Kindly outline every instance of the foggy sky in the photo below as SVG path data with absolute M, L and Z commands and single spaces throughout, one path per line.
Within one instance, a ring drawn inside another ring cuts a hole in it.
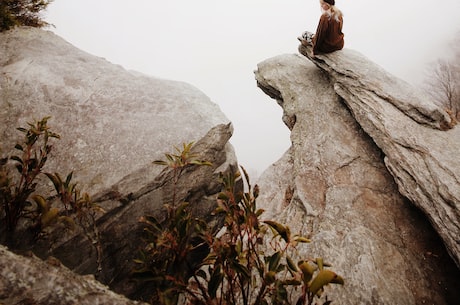
M 187 82 L 197 87 L 212 99 L 233 123 L 235 131 L 231 141 L 235 148 L 240 163 L 252 172 L 259 174 L 271 164 L 278 160 L 290 145 L 289 130 L 281 121 L 282 109 L 257 87 L 253 72 L 260 61 L 282 54 L 297 53 L 298 42 L 296 38 L 305 30 L 315 31 L 320 15 L 318 0 L 235 0 L 231 1 L 209 0 L 161 0 L 55 0 L 48 8 L 44 18 L 55 26 L 49 29 L 78 48 L 130 70 L 134 70 L 156 77 Z M 448 44 L 460 31 L 460 0 L 385 1 L 367 0 L 336 0 L 336 5 L 344 12 L 345 47 L 353 49 L 363 54 L 396 76 L 414 84 L 420 83 L 426 74 L 427 64 L 448 54 Z

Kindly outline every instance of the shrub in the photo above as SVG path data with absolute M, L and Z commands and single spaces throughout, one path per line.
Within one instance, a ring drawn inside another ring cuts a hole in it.
M 135 272 L 136 277 L 150 282 L 153 288 L 152 295 L 152 300 L 160 300 L 160 304 L 175 304 L 178 300 L 179 293 L 185 289 L 187 281 L 201 266 L 194 262 L 204 260 L 208 252 L 202 233 L 207 229 L 207 224 L 192 216 L 188 209 L 188 203 L 176 203 L 177 184 L 184 170 L 190 166 L 212 165 L 211 163 L 198 160 L 195 155 L 190 152 L 193 143 L 183 145 L 182 150 L 176 148 L 177 154 L 165 154 L 167 161 L 157 160 L 152 163 L 172 168 L 173 174 L 173 187 L 172 202 L 165 204 L 165 220 L 161 222 L 156 217 L 146 216 L 140 219 L 145 226 L 144 233 L 147 244 L 140 253 L 139 259 L 135 260 L 139 267 Z
M 322 258 L 294 262 L 293 255 L 300 244 L 309 243 L 308 239 L 298 235 L 292 235 L 288 227 L 273 221 L 260 221 L 263 210 L 257 208 L 258 187 L 251 187 L 247 173 L 242 168 L 248 187 L 248 192 L 240 191 L 236 186 L 241 177 L 239 171 L 232 171 L 228 174 L 221 176 L 223 191 L 218 195 L 215 216 L 223 218 L 223 227 L 217 234 L 202 221 L 190 215 L 187 203 L 174 203 L 166 205 L 167 217 L 163 222 L 152 216 L 142 218 L 145 228 L 147 244 L 136 261 L 138 267 L 135 271 L 136 276 L 150 282 L 153 292 L 152 303 L 177 304 L 182 294 L 184 304 L 241 304 L 245 305 L 282 304 L 313 304 L 315 298 L 320 298 L 326 285 L 331 283 L 344 284 L 343 278 L 327 268 Z M 174 168 L 178 174 L 187 166 L 201 162 L 187 162 L 188 153 L 177 155 L 166 155 L 169 162 L 154 162 Z M 190 145 L 184 145 L 189 151 Z M 326 297 L 325 304 L 330 304 Z
M 29 123 L 29 129 L 23 128 L 17 129 L 24 134 L 24 143 L 14 145 L 19 154 L 0 159 L 0 207 L 1 211 L 4 215 L 5 221 L 4 220 L 6 234 L 11 238 L 15 231 L 19 220 L 24 217 L 34 218 L 34 226 L 39 231 L 44 226 L 50 223 L 56 213 L 56 209 L 49 207 L 39 196 L 31 196 L 35 192 L 37 185 L 36 179 L 42 171 L 52 147 L 49 141 L 53 138 L 59 139 L 59 135 L 49 130 L 47 123 L 49 116 L 35 123 Z M 13 162 L 17 171 L 18 175 L 13 175 L 8 168 L 8 163 L 9 159 Z M 32 210 L 29 208 L 34 206 L 31 197 L 35 203 L 36 209 Z
M 72 173 L 68 174 L 64 180 L 58 173 L 43 173 L 43 169 L 47 161 L 53 146 L 49 143 L 51 139 L 60 139 L 59 135 L 51 131 L 48 125 L 49 116 L 33 123 L 28 123 L 29 129 L 21 127 L 17 129 L 24 134 L 24 141 L 15 145 L 16 154 L 0 159 L 0 218 L 5 227 L 1 230 L 6 236 L 0 236 L 0 240 L 4 240 L 9 247 L 16 248 L 16 232 L 19 222 L 23 218 L 28 231 L 32 233 L 33 239 L 37 240 L 46 228 L 57 223 L 62 223 L 69 227 L 73 227 L 76 222 L 83 230 L 88 239 L 95 245 L 98 255 L 98 265 L 100 270 L 101 264 L 100 260 L 102 256 L 99 241 L 99 234 L 95 221 L 96 213 L 103 211 L 100 207 L 91 202 L 90 196 L 86 193 L 81 194 L 77 187 L 77 184 L 72 182 Z M 56 192 L 55 196 L 45 197 L 36 193 L 38 178 L 42 173 L 51 180 Z
M 15 26 L 23 26 L 42 27 L 50 24 L 42 20 L 40 13 L 54 0 L 2 0 L 0 3 L 0 32 L 7 30 Z

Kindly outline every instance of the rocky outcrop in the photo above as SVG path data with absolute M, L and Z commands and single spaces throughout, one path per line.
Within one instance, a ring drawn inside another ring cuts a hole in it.
M 63 177 L 72 171 L 79 187 L 92 195 L 92 202 L 98 204 L 105 212 L 97 216 L 95 235 L 89 237 L 84 231 L 59 232 L 60 228 L 50 232 L 37 243 L 30 244 L 26 232 L 16 239 L 16 250 L 31 250 L 42 259 L 52 255 L 73 271 L 82 274 L 94 274 L 98 280 L 117 292 L 130 297 L 147 299 L 151 291 L 132 279 L 133 262 L 143 244 L 140 217 L 147 215 L 161 216 L 164 212 L 164 204 L 171 203 L 173 194 L 176 202 L 187 201 L 195 214 L 211 223 L 210 214 L 215 208 L 216 195 L 220 192 L 219 174 L 234 170 L 237 164 L 236 156 L 229 140 L 233 132 L 232 125 L 218 107 L 196 88 L 184 83 L 154 78 L 128 71 L 105 60 L 81 51 L 50 32 L 32 28 L 18 28 L 0 34 L 0 109 L 1 154 L 7 155 L 21 139 L 16 127 L 27 127 L 27 122 L 47 116 L 52 130 L 61 135 L 61 140 L 54 143 L 52 155 L 47 162 L 45 171 L 60 173 Z M 178 153 L 173 149 L 194 141 L 191 153 L 198 159 L 211 162 L 213 166 L 193 166 L 184 171 L 179 181 L 174 181 L 172 170 L 151 163 L 155 160 L 164 159 L 164 153 Z M 48 187 L 44 187 L 40 194 L 47 195 Z M 50 190 L 52 185 L 45 178 Z
M 267 211 L 265 216 L 289 224 L 292 232 L 299 232 L 310 237 L 313 241 L 298 255 L 310 257 L 321 256 L 332 264 L 332 268 L 345 278 L 345 287 L 329 287 L 326 294 L 337 304 L 453 304 L 459 299 L 455 279 L 460 273 L 448 255 L 441 241 L 424 216 L 405 197 L 405 191 L 400 192 L 399 178 L 394 179 L 391 164 L 400 162 L 399 169 L 405 168 L 406 175 L 434 175 L 429 171 L 424 174 L 417 172 L 427 170 L 419 166 L 421 160 L 415 159 L 413 164 L 402 155 L 390 157 L 383 147 L 391 138 L 379 140 L 368 129 L 372 122 L 384 130 L 399 131 L 396 143 L 417 143 L 410 132 L 420 130 L 424 135 L 437 134 L 444 140 L 456 130 L 440 131 L 451 122 L 443 111 L 435 107 L 419 105 L 410 97 L 417 93 L 410 89 L 403 105 L 394 106 L 404 94 L 406 85 L 386 74 L 389 81 L 384 83 L 383 72 L 354 52 L 346 50 L 342 55 L 319 56 L 314 60 L 319 66 L 329 64 L 341 72 L 319 69 L 302 55 L 282 55 L 260 63 L 256 71 L 256 79 L 259 87 L 283 107 L 283 120 L 291 131 L 291 147 L 281 159 L 264 172 L 258 182 L 260 189 L 258 204 Z M 411 191 L 427 194 L 433 190 L 416 186 L 414 178 Z M 342 94 L 346 89 L 350 94 Z M 432 147 L 437 151 L 442 147 Z
M 445 128 L 453 126 L 448 114 L 433 103 L 426 97 L 401 80 L 395 78 L 373 64 L 358 53 L 348 50 L 329 55 L 319 55 L 313 62 L 330 75 L 337 94 L 341 96 L 364 131 L 371 136 L 376 145 L 384 152 L 386 165 L 398 185 L 400 192 L 409 199 L 427 215 L 436 230 L 443 239 L 448 249 L 458 266 L 460 265 L 460 161 L 455 157 L 460 148 L 460 128 L 443 131 L 431 127 Z M 300 52 L 305 55 L 309 54 L 306 46 L 300 46 Z
M 51 116 L 49 123 L 51 130 L 61 135 L 61 140 L 54 144 L 53 155 L 47 162 L 47 171 L 57 171 L 64 176 L 73 171 L 75 181 L 80 181 L 79 185 L 92 194 L 110 187 L 128 174 L 145 167 L 153 161 L 162 157 L 165 152 L 173 151 L 173 147 L 201 139 L 212 127 L 229 122 L 218 106 L 200 91 L 186 83 L 155 78 L 128 71 L 103 59 L 81 51 L 53 33 L 34 28 L 17 28 L 0 34 L 0 115 L 1 153 L 6 154 L 11 151 L 21 135 L 15 128 L 27 126 L 27 122 L 47 116 Z M 160 171 L 154 168 L 149 174 L 153 177 Z
M 406 118 L 410 118 L 423 127 L 427 126 L 437 129 L 445 130 L 451 128 L 453 124 L 452 120 L 447 112 L 434 103 L 430 97 L 415 88 L 406 82 L 393 76 L 379 66 L 357 52 L 349 49 L 345 49 L 341 51 L 329 54 L 320 54 L 313 58 L 313 62 L 332 77 L 334 86 L 337 92 L 342 92 L 347 91 L 347 100 L 344 95 L 339 93 L 346 101 L 352 99 L 357 103 L 366 104 L 370 108 L 372 103 L 384 106 L 383 112 L 389 108 L 394 108 L 401 112 Z M 311 47 L 302 44 L 298 47 L 300 53 L 311 59 Z
M 26 257 L 14 254 L 10 252 L 4 247 L 0 246 L 0 285 L 0 304 L 25 304 L 48 305 L 52 304 L 67 305 L 79 304 L 84 305 L 104 304 L 121 305 L 135 305 L 148 304 L 133 301 L 114 293 L 97 281 L 91 276 L 80 276 L 71 271 L 64 266 L 56 259 L 50 258 L 45 262 L 32 255 Z

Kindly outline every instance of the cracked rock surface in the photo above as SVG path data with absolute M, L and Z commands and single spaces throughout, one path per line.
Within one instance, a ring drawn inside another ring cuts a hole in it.
M 336 93 L 343 98 L 355 119 L 385 155 L 385 164 L 397 183 L 400 192 L 425 213 L 445 244 L 456 264 L 460 267 L 460 159 L 456 156 L 460 150 L 460 127 L 454 126 L 445 112 L 408 84 L 392 76 L 357 52 L 350 50 L 325 55 L 321 55 L 312 61 L 330 76 Z M 307 47 L 300 46 L 299 50 L 303 55 L 308 55 Z
M 291 147 L 282 158 L 263 173 L 258 183 L 260 187 L 259 206 L 267 211 L 265 217 L 278 220 L 289 225 L 293 233 L 300 232 L 313 240 L 300 254 L 309 257 L 321 256 L 333 265 L 333 269 L 345 278 L 345 287 L 328 287 L 327 296 L 337 304 L 450 304 L 459 299 L 455 277 L 459 275 L 458 269 L 446 251 L 443 244 L 425 216 L 407 200 L 393 176 L 393 170 L 387 168 L 390 158 L 375 139 L 367 134 L 367 130 L 348 108 L 343 98 L 336 93 L 335 79 L 300 55 L 289 54 L 275 57 L 260 63 L 255 73 L 258 86 L 279 103 L 283 110 L 283 120 L 291 131 Z M 405 115 L 394 119 L 401 127 L 401 133 L 420 124 Z M 422 124 L 426 134 L 444 132 L 426 122 Z M 396 164 L 398 159 L 393 157 L 391 163 Z M 374 116 L 383 117 L 386 113 L 379 113 Z
M 58 226 L 37 242 L 23 228 L 16 230 L 13 247 L 17 250 L 29 250 L 42 259 L 52 256 L 61 261 L 66 267 L 79 274 L 94 274 L 96 278 L 116 292 L 137 299 L 147 299 L 153 290 L 132 279 L 134 261 L 144 243 L 140 217 L 150 215 L 161 217 L 164 213 L 164 205 L 186 201 L 197 216 L 211 221 L 210 213 L 215 210 L 216 198 L 221 189 L 219 175 L 237 167 L 237 160 L 233 147 L 229 142 L 233 132 L 232 125 L 216 104 L 196 88 L 186 83 L 161 79 L 126 70 L 103 59 L 81 51 L 53 33 L 35 28 L 21 27 L 0 34 L 0 132 L 2 139 L 0 146 L 2 157 L 13 151 L 23 135 L 17 131 L 16 127 L 28 127 L 27 123 L 51 115 L 47 125 L 62 138 L 54 143 L 54 147 L 43 171 L 52 173 L 57 172 L 64 177 L 73 170 L 73 183 L 78 182 L 79 189 L 90 194 L 93 202 L 99 204 L 105 213 L 98 214 L 96 224 L 98 235 L 92 231 L 93 238 L 78 229 L 67 231 Z M 188 168 L 177 182 L 173 179 L 172 171 L 152 164 L 154 160 L 165 160 L 165 153 L 177 153 L 174 148 L 182 149 L 182 145 L 194 142 L 191 153 L 200 160 L 211 162 L 212 166 Z M 22 278 L 6 278 L 0 285 L 0 304 L 14 291 L 3 287 L 18 285 Z M 46 178 L 40 194 L 47 197 L 53 185 Z M 48 289 L 53 293 L 53 274 L 50 274 Z M 3 223 L 0 227 L 0 240 L 5 236 Z M 19 301 L 6 304 L 27 304 Z

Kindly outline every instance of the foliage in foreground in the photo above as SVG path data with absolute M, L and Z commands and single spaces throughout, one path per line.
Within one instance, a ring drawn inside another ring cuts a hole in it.
M 95 224 L 96 213 L 103 211 L 98 206 L 92 203 L 89 194 L 81 194 L 77 187 L 77 184 L 72 182 L 72 173 L 68 174 L 64 180 L 58 173 L 44 173 L 43 170 L 53 147 L 49 142 L 53 139 L 60 139 L 59 135 L 51 131 L 48 125 L 48 116 L 39 121 L 28 124 L 28 128 L 16 128 L 24 135 L 23 142 L 15 145 L 15 149 L 17 153 L 0 159 L 0 217 L 3 226 L 0 230 L 0 241 L 5 242 L 7 246 L 14 248 L 19 242 L 16 232 L 21 223 L 33 237 L 33 241 L 37 241 L 45 232 L 47 228 L 57 224 L 62 224 L 69 228 L 73 228 L 76 222 L 84 231 L 87 237 L 97 249 L 99 268 L 100 268 L 101 249 L 99 243 L 99 233 Z M 37 187 L 40 175 L 45 175 L 53 184 L 56 194 L 49 197 L 45 197 L 37 193 Z
M 343 279 L 335 273 L 325 268 L 327 266 L 321 258 L 293 261 L 298 245 L 310 241 L 301 236 L 291 234 L 289 228 L 273 221 L 260 221 L 263 210 L 255 208 L 259 187 L 252 188 L 247 173 L 242 169 L 248 185 L 248 192 L 241 191 L 239 170 L 221 176 L 223 190 L 219 195 L 214 216 L 224 224 L 217 235 L 214 228 L 204 221 L 192 215 L 188 203 L 176 202 L 176 186 L 183 172 L 189 167 L 212 165 L 208 162 L 199 160 L 191 152 L 192 142 L 176 150 L 179 154 L 166 154 L 167 161 L 153 162 L 173 169 L 173 201 L 165 205 L 166 220 L 160 222 L 156 217 L 146 216 L 142 219 L 147 243 L 136 262 L 139 266 L 136 275 L 152 283 L 152 302 L 163 304 L 176 304 L 180 301 L 186 304 L 241 304 L 245 305 L 274 304 L 312 304 L 320 299 L 327 284 L 343 284 Z M 0 159 L 0 218 L 3 226 L 0 230 L 0 240 L 14 247 L 20 237 L 15 234 L 18 229 L 30 231 L 36 240 L 46 233 L 46 228 L 60 223 L 72 227 L 78 223 L 97 250 L 99 271 L 101 266 L 102 249 L 95 221 L 95 214 L 104 211 L 92 203 L 88 194 L 81 195 L 72 179 L 72 172 L 64 179 L 57 173 L 44 173 L 43 169 L 52 149 L 51 139 L 59 139 L 59 135 L 49 130 L 47 117 L 33 123 L 28 123 L 29 128 L 18 128 L 24 135 L 24 141 L 15 146 L 17 153 Z M 37 185 L 42 174 L 54 184 L 56 195 L 47 198 L 37 193 Z M 330 304 L 326 297 L 323 304 Z
M 192 216 L 187 202 L 172 202 L 165 205 L 167 213 L 166 220 L 161 222 L 156 217 L 148 216 L 143 217 L 145 237 L 147 243 L 136 261 L 138 267 L 135 273 L 137 277 L 149 282 L 153 292 L 152 303 L 169 305 L 178 303 L 211 305 L 224 304 L 262 305 L 267 304 L 312 304 L 321 298 L 327 284 L 344 284 L 343 278 L 327 268 L 322 258 L 300 260 L 295 262 L 293 258 L 300 244 L 309 243 L 308 239 L 298 235 L 292 235 L 288 227 L 273 221 L 260 221 L 263 211 L 255 206 L 259 187 L 251 187 L 247 173 L 242 169 L 248 185 L 248 192 L 241 191 L 237 185 L 241 178 L 239 171 L 221 176 L 223 191 L 219 194 L 215 216 L 223 220 L 223 227 L 217 234 L 203 221 Z M 166 154 L 167 161 L 155 161 L 154 163 L 171 167 L 174 171 L 174 184 L 178 181 L 181 173 L 187 166 L 208 165 L 208 163 L 194 159 L 194 155 L 190 154 L 191 144 L 185 145 L 183 151 L 176 155 Z M 330 303 L 325 296 L 324 304 Z
M 41 17 L 40 13 L 47 8 L 47 6 L 54 0 L 0 0 L 0 32 L 7 30 L 15 26 L 22 26 L 43 27 L 48 25 Z

